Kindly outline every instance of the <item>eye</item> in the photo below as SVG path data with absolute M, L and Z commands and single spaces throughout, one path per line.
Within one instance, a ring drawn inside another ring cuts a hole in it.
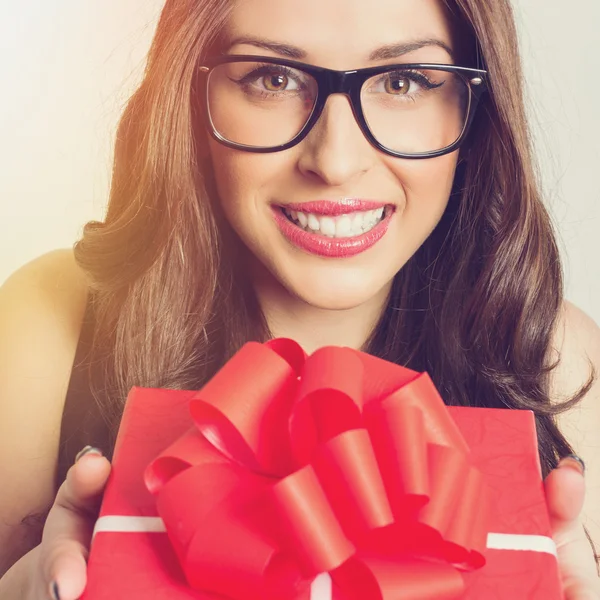
M 260 93 L 274 97 L 278 97 L 289 92 L 297 93 L 305 90 L 310 87 L 310 77 L 298 70 L 281 65 L 259 64 L 251 64 L 249 69 L 247 68 L 248 64 L 244 63 L 245 67 L 241 67 L 239 63 L 231 63 L 233 64 L 229 67 L 232 71 L 231 75 L 229 76 L 230 80 L 238 84 L 248 93 Z M 242 68 L 245 73 L 237 75 L 235 71 Z
M 288 74 L 287 72 L 268 70 L 270 71 L 263 71 L 256 80 L 257 84 L 269 92 L 274 92 L 295 91 L 299 89 L 300 76 L 293 72 Z

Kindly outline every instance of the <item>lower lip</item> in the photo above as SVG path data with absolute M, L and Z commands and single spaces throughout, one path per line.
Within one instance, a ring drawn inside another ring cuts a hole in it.
M 347 258 L 360 254 L 373 246 L 384 236 L 387 231 L 393 212 L 387 210 L 383 219 L 369 231 L 356 237 L 340 238 L 332 238 L 317 234 L 307 232 L 294 224 L 286 217 L 280 207 L 273 207 L 275 220 L 284 236 L 294 245 L 304 251 L 319 256 L 333 258 Z

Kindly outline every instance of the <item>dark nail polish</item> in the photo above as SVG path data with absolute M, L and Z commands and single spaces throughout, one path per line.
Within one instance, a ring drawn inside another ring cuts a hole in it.
M 583 476 L 585 473 L 585 462 L 578 456 L 574 454 L 565 456 L 561 459 L 560 464 L 564 461 L 570 461 L 581 473 Z
M 102 455 L 102 451 L 97 448 L 88 445 L 88 446 L 84 447 L 75 457 L 75 461 L 76 463 L 79 459 L 88 454 L 96 454 L 101 456 Z
M 54 600 L 61 600 L 58 586 L 57 582 L 53 581 L 51 585 L 51 595 L 53 599 Z

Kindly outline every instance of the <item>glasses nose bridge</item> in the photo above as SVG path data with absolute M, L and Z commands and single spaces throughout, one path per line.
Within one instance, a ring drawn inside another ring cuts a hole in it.
M 327 72 L 326 83 L 326 88 L 325 101 L 330 94 L 343 94 L 352 100 L 352 93 L 356 83 L 357 70 L 347 71 L 341 71 L 331 70 Z
M 344 96 L 348 99 L 353 116 L 362 130 L 359 114 L 360 110 L 356 103 L 360 101 L 358 97 L 360 95 L 357 87 L 359 74 L 356 70 L 348 71 L 327 70 L 325 78 L 323 82 L 326 88 L 322 94 L 321 105 L 323 110 L 329 97 L 334 94 L 340 94 Z
M 323 113 L 330 95 L 339 94 L 347 98 L 353 119 L 361 132 L 368 140 L 370 137 L 362 113 L 360 94 L 360 90 L 363 78 L 358 70 L 346 71 L 326 70 L 321 76 L 318 86 L 318 92 L 319 100 L 317 109 L 313 116 L 311 129 L 319 122 L 323 120 Z

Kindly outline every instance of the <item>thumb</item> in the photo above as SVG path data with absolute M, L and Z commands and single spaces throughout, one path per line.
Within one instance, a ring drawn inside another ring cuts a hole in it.
M 557 466 L 546 478 L 544 484 L 548 508 L 552 529 L 555 536 L 567 535 L 578 524 L 585 497 L 584 463 L 580 458 L 571 455 L 562 459 Z
M 596 563 L 580 517 L 585 495 L 584 465 L 582 460 L 572 455 L 564 458 L 560 461 L 558 467 L 549 474 L 544 482 L 548 509 L 554 538 L 557 549 L 565 600 L 598 600 L 600 596 L 600 583 L 598 579 Z
M 86 581 L 86 562 L 94 524 L 101 501 L 101 495 L 110 472 L 110 463 L 96 449 L 86 448 L 75 463 L 69 470 L 65 481 L 59 489 L 55 502 L 48 516 L 43 534 L 41 559 L 46 580 L 54 596 L 66 600 L 73 600 L 82 594 Z

